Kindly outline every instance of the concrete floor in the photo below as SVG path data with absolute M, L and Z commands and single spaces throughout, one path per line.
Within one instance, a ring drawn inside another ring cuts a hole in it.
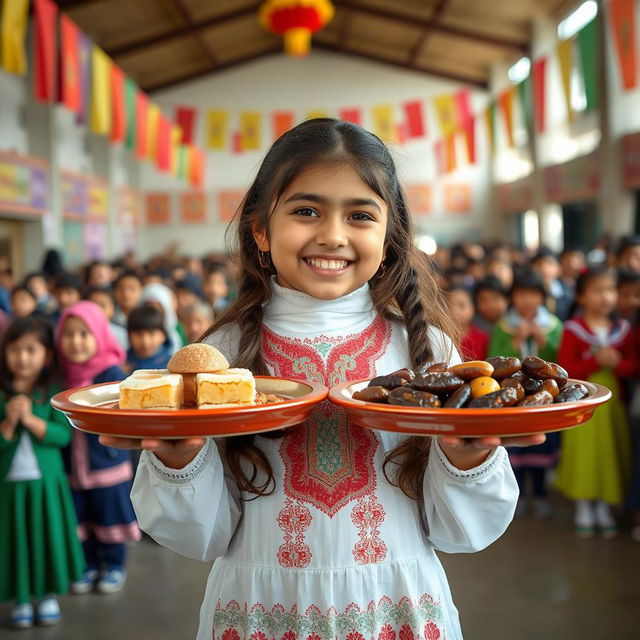
M 640 544 L 630 541 L 626 528 L 617 540 L 577 539 L 572 532 L 570 504 L 554 496 L 554 517 L 545 523 L 526 516 L 515 521 L 499 541 L 483 552 L 469 555 L 441 555 L 460 612 L 465 640 L 634 640 L 640 637 Z M 199 608 L 209 567 L 180 557 L 148 540 L 131 547 L 128 584 L 121 593 L 109 596 L 91 595 L 61 597 L 63 620 L 57 627 L 15 631 L 0 626 L 1 639 L 40 640 L 189 640 L 195 636 Z M 8 618 L 9 606 L 0 604 L 0 620 Z

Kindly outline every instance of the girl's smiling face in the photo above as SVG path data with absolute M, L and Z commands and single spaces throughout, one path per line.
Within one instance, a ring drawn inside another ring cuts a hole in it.
M 63 354 L 73 363 L 84 363 L 91 359 L 97 352 L 97 342 L 95 337 L 85 324 L 80 318 L 73 316 L 69 316 L 65 322 L 60 341 L 60 347 Z
M 270 219 L 267 232 L 256 231 L 255 238 L 260 251 L 270 251 L 278 285 L 300 291 L 318 299 L 328 300 L 339 298 L 359 288 L 374 276 L 384 258 L 388 208 L 383 199 L 370 189 L 350 166 L 342 164 L 328 167 L 315 166 L 305 171 L 295 178 L 281 196 Z

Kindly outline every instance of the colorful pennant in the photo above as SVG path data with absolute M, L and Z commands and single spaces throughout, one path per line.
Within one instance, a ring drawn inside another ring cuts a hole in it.
M 35 0 L 34 6 L 35 10 L 35 38 L 34 93 L 36 100 L 43 102 L 53 102 L 56 98 L 56 36 L 56 29 L 57 5 L 51 0 Z

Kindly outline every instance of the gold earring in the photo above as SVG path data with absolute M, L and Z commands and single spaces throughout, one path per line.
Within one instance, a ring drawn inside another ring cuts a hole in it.
M 271 263 L 270 256 L 269 252 L 267 252 L 259 251 L 259 263 L 261 268 L 266 269 L 270 269 L 271 267 Z
M 382 261 L 379 268 L 377 276 L 378 278 L 382 278 L 386 273 L 386 265 L 384 261 Z

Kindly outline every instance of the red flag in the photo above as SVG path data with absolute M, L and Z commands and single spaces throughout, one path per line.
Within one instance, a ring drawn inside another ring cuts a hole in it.
M 425 136 L 425 132 L 422 101 L 418 100 L 407 102 L 403 105 L 405 115 L 405 132 L 408 138 L 413 138 L 421 137 Z
M 177 125 L 181 127 L 182 133 L 181 144 L 193 144 L 194 129 L 196 113 L 195 109 L 190 107 L 177 107 L 175 121 Z
M 56 78 L 56 29 L 57 5 L 51 0 L 35 0 L 35 52 L 34 91 L 36 99 L 43 102 L 53 102 L 55 98 Z
M 464 125 L 465 142 L 467 151 L 468 164 L 475 164 L 476 162 L 475 131 L 475 117 L 471 116 Z
M 273 135 L 274 141 L 293 127 L 294 119 L 294 114 L 290 111 L 277 111 L 272 113 Z
M 396 143 L 401 145 L 406 143 L 411 136 L 409 134 L 408 127 L 407 123 L 401 122 L 396 125 Z
M 234 131 L 232 134 L 232 151 L 234 154 L 238 154 L 242 152 L 242 140 L 240 131 Z
M 170 161 L 171 123 L 164 115 L 160 115 L 158 126 L 157 147 L 156 165 L 159 171 L 169 171 L 171 165 Z
M 66 14 L 62 14 L 60 19 L 61 39 L 61 56 L 60 60 L 61 88 L 60 102 L 73 111 L 78 112 L 81 107 L 80 67 L 79 46 L 79 31 L 77 26 Z
M 340 120 L 353 123 L 361 126 L 362 122 L 362 112 L 360 108 L 346 108 L 340 110 Z
M 136 95 L 136 110 L 135 114 L 136 122 L 136 149 L 135 154 L 137 159 L 146 159 L 148 155 L 148 124 L 147 120 L 148 102 L 148 97 L 142 91 L 138 91 Z
M 462 89 L 454 94 L 455 106 L 456 104 L 457 119 L 460 127 L 464 129 L 467 123 L 472 117 L 470 102 L 470 91 L 467 89 Z
M 534 96 L 534 117 L 537 131 L 544 132 L 545 126 L 546 76 L 546 58 L 541 58 L 533 62 L 532 73 Z
M 637 56 L 635 10 L 635 0 L 612 0 L 608 3 L 610 22 L 621 74 L 623 88 L 626 90 L 635 88 L 637 84 Z
M 112 110 L 110 142 L 119 142 L 124 140 L 126 129 L 126 113 L 124 89 L 124 73 L 114 62 L 111 66 L 111 76 Z

